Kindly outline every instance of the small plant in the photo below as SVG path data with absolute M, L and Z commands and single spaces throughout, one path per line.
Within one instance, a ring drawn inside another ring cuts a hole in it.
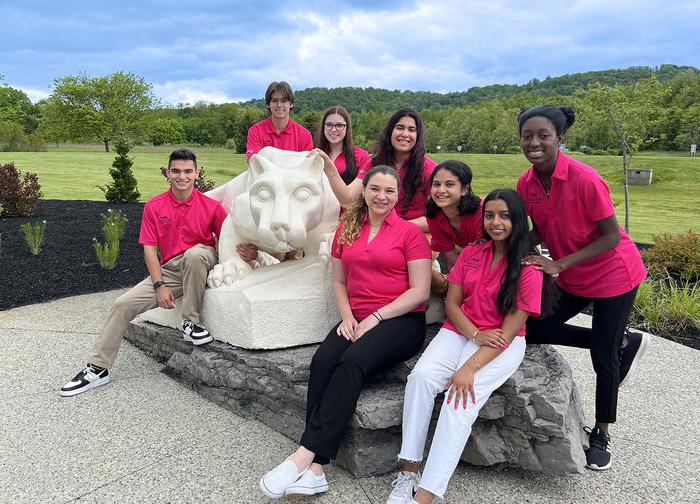
M 104 192 L 106 200 L 110 202 L 135 202 L 139 200 L 140 193 L 137 188 L 137 182 L 132 172 L 133 159 L 128 157 L 130 148 L 129 143 L 122 139 L 117 141 L 114 148 L 117 153 L 110 172 L 113 182 L 104 186 L 97 187 Z
M 46 226 L 46 220 L 36 224 L 26 223 L 20 226 L 25 238 L 25 240 L 30 249 L 31 253 L 34 255 L 38 255 L 44 242 L 44 237 Z
M 107 241 L 104 243 L 100 243 L 97 238 L 93 238 L 93 246 L 99 263 L 102 268 L 110 270 L 114 268 L 118 258 L 120 246 L 119 241 L 113 242 Z
M 229 150 L 233 150 L 235 152 L 237 149 L 237 145 L 235 139 L 231 138 L 230 138 L 226 140 L 225 144 L 225 148 Z
M 203 193 L 207 192 L 215 188 L 215 182 L 212 180 L 206 178 L 204 168 L 203 166 L 198 166 L 199 174 L 194 183 L 194 188 Z M 168 168 L 166 167 L 161 167 L 160 170 L 162 175 L 169 181 L 167 174 Z
M 664 276 L 668 274 L 674 279 L 680 282 L 700 282 L 700 234 L 689 230 L 686 234 L 678 235 L 668 235 L 654 236 L 655 247 L 642 251 L 642 257 L 651 276 Z
M 118 210 L 108 209 L 107 213 L 101 214 L 102 229 L 105 239 L 104 243 L 99 242 L 95 236 L 93 239 L 93 247 L 101 267 L 105 269 L 114 269 L 118 258 L 120 247 L 120 241 L 123 236 L 128 219 Z
M 128 221 L 122 212 L 109 208 L 106 214 L 101 214 L 102 230 L 105 237 L 108 242 L 119 242 L 122 238 Z
M 32 215 L 36 209 L 38 202 L 42 197 L 42 195 L 37 173 L 25 172 L 23 176 L 20 171 L 15 167 L 14 161 L 0 166 L 0 216 L 11 217 L 23 216 L 28 217 Z

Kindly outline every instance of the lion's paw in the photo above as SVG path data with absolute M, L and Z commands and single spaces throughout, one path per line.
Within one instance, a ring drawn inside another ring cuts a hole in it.
M 257 258 L 253 262 L 258 265 L 255 267 L 260 267 L 272 265 L 277 264 L 280 262 L 277 258 L 263 251 L 259 250 Z
M 223 285 L 229 285 L 238 280 L 245 278 L 252 270 L 251 266 L 243 261 L 230 260 L 223 263 L 215 265 L 209 273 L 207 280 L 207 285 L 211 288 L 217 288 Z

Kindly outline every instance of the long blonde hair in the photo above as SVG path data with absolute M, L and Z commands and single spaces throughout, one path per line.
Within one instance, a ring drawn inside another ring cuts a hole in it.
M 358 237 L 366 214 L 369 210 L 362 192 L 352 206 L 341 216 L 340 220 L 343 228 L 338 240 L 338 247 L 344 245 L 351 246 Z M 400 188 L 400 179 L 394 168 L 386 165 L 378 165 L 369 170 L 363 179 L 363 188 L 366 188 L 371 178 L 378 173 L 391 176 L 395 178 L 397 185 L 397 192 Z

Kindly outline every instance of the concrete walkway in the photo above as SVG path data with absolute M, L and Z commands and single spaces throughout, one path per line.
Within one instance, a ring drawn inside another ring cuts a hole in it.
M 267 502 L 257 488 L 260 476 L 286 456 L 296 445 L 257 421 L 246 420 L 207 401 L 160 372 L 162 366 L 127 343 L 123 345 L 109 384 L 74 398 L 59 398 L 57 391 L 82 366 L 105 313 L 119 291 L 82 296 L 0 312 L 0 503 L 214 503 Z M 630 382 L 619 394 L 619 420 L 613 429 L 614 465 L 610 471 L 562 477 L 505 469 L 459 466 L 448 488 L 447 501 L 453 503 L 476 502 L 700 502 L 700 352 L 657 338 Z M 393 475 L 356 480 L 342 469 L 329 468 L 330 492 L 309 502 L 365 504 L 385 502 Z M 589 422 L 593 411 L 593 374 L 588 353 L 574 349 L 559 348 L 572 366 Z

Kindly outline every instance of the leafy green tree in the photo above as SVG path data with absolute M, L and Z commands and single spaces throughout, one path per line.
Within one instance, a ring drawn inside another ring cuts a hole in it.
M 150 124 L 147 138 L 155 146 L 166 144 L 181 144 L 185 142 L 185 131 L 181 121 L 177 119 L 154 119 Z
M 586 90 L 581 102 L 583 115 L 591 121 L 604 121 L 617 140 L 622 151 L 623 163 L 623 179 L 625 202 L 625 230 L 629 232 L 629 201 L 628 172 L 632 156 L 646 143 L 651 143 L 654 139 L 653 134 L 655 122 L 661 114 L 660 106 L 663 96 L 668 91 L 653 77 L 630 85 L 611 87 L 607 87 L 597 84 L 593 85 Z
M 136 75 L 119 71 L 107 76 L 99 77 L 90 77 L 84 74 L 61 77 L 54 80 L 54 89 L 45 106 L 42 122 L 51 122 L 59 124 L 53 131 L 59 131 L 72 141 L 99 139 L 103 142 L 107 153 L 112 140 L 120 137 L 131 138 L 143 134 L 147 129 L 147 118 L 145 114 L 155 103 L 151 84 Z
M 117 154 L 110 170 L 110 174 L 113 180 L 113 182 L 103 187 L 98 185 L 105 195 L 105 199 L 110 202 L 135 202 L 139 200 L 140 193 L 137 188 L 137 182 L 132 172 L 133 159 L 128 157 L 130 148 L 129 144 L 126 140 L 119 138 L 115 144 L 115 150 Z
M 31 133 L 36 130 L 39 122 L 40 113 L 38 108 L 32 104 L 28 97 L 23 91 L 8 86 L 0 87 L 0 122 L 8 122 L 20 124 L 25 134 Z

